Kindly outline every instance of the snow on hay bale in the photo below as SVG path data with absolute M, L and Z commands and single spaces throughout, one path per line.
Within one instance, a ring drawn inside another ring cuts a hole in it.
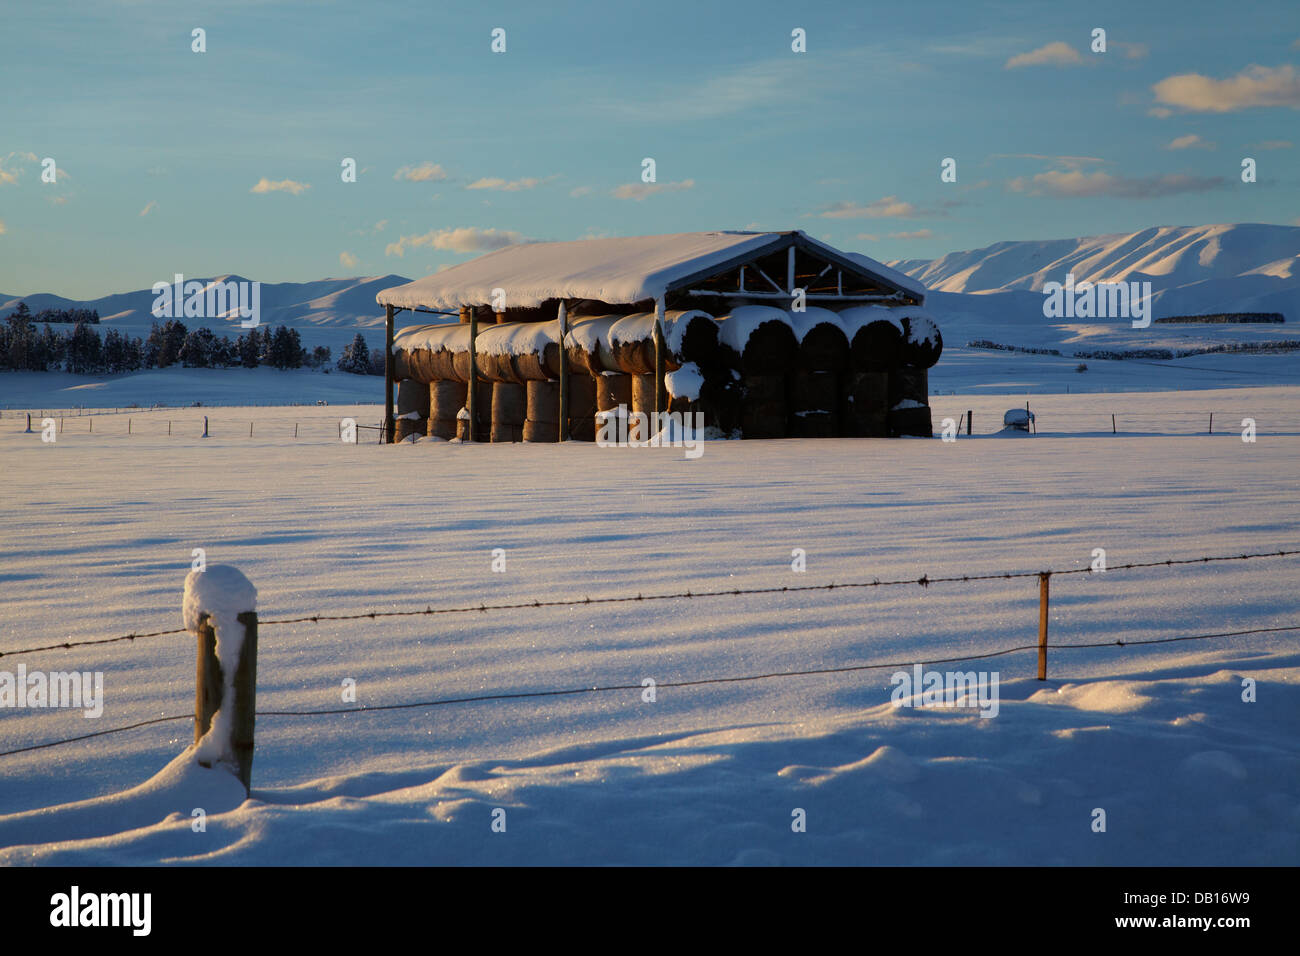
M 602 315 L 580 316 L 572 319 L 566 350 L 572 366 L 593 375 L 613 371 L 635 374 L 651 374 L 655 372 L 654 312 L 644 312 L 627 315 Z M 701 310 L 671 310 L 665 313 L 663 324 L 667 368 L 672 371 L 688 361 L 712 362 L 717 348 L 717 325 L 711 316 Z
M 929 313 L 917 308 L 905 309 L 902 319 L 902 364 L 924 369 L 932 367 L 936 364 L 942 352 L 942 337 L 937 325 Z

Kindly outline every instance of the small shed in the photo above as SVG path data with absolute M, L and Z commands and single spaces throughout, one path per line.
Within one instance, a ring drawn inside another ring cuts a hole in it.
M 514 245 L 378 294 L 377 301 L 387 309 L 386 415 L 389 441 L 412 434 L 467 440 L 544 441 L 591 438 L 596 415 L 628 406 L 657 425 L 665 412 L 699 412 L 723 434 L 747 437 L 930 434 L 927 369 L 937 361 L 943 345 L 937 326 L 924 310 L 925 289 L 913 280 L 867 257 L 841 252 L 798 231 L 769 233 L 724 231 Z M 394 331 L 394 318 L 405 310 L 442 320 Z M 393 385 L 398 387 L 399 418 L 393 414 Z

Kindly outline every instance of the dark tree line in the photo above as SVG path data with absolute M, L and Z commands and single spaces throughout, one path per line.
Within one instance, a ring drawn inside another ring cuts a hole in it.
M 44 323 L 77 324 L 83 322 L 89 324 L 100 324 L 100 317 L 98 311 L 93 309 L 74 308 L 64 309 L 45 309 L 37 313 L 31 313 L 29 308 L 25 302 L 19 302 L 13 314 L 24 317 L 33 322 Z
M 35 321 L 23 304 L 0 324 L 0 370 L 63 371 L 81 374 L 118 373 L 179 365 L 192 368 L 218 368 L 270 366 L 279 369 L 323 367 L 330 362 L 330 348 L 320 345 L 309 353 L 302 345 L 298 330 L 282 326 L 248 330 L 233 341 L 227 336 L 218 337 L 208 328 L 189 329 L 177 319 L 154 323 L 147 338 L 130 337 L 111 327 L 101 337 L 89 321 L 78 321 L 70 331 L 55 330 L 48 324 Z M 339 370 L 372 373 L 373 364 L 360 333 L 338 362 Z M 379 373 L 383 373 L 381 355 Z

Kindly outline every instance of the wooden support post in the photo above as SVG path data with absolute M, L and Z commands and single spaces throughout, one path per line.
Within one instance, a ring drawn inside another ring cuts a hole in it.
M 224 706 L 232 707 L 230 750 L 235 760 L 238 776 L 247 793 L 250 789 L 254 744 L 257 640 L 257 615 L 255 611 L 239 613 L 237 619 L 246 629 L 233 682 L 234 701 L 223 701 L 225 676 L 216 654 L 216 634 L 206 613 L 200 615 L 197 645 L 194 739 L 196 745 L 211 727 L 213 715 Z
M 1209 434 L 1213 435 L 1213 413 L 1210 413 L 1209 428 Z
M 32 433 L 31 422 L 32 417 L 30 411 L 27 414 L 27 422 L 26 433 Z
M 295 440 L 298 436 L 298 423 L 295 422 L 294 436 Z
M 386 305 L 385 348 L 385 436 L 387 443 L 393 443 L 395 439 L 395 425 L 393 395 L 394 381 L 393 352 L 394 322 L 395 308 L 391 305 Z
M 966 415 L 966 427 L 968 436 L 972 434 L 973 412 L 972 410 L 967 410 Z
M 168 436 L 172 435 L 171 434 L 171 431 L 172 423 L 170 419 L 168 422 Z
M 476 350 L 477 325 L 477 315 L 475 306 L 469 306 L 469 324 L 470 328 L 469 339 L 470 376 L 466 407 L 469 417 L 469 426 L 466 441 L 475 442 L 475 433 L 478 427 L 477 406 L 477 394 L 478 376 Z
M 130 436 L 132 429 L 132 425 L 131 418 L 128 418 L 128 433 Z
M 204 419 L 204 429 L 202 437 L 206 438 L 209 437 L 208 417 L 205 414 Z
M 1112 433 L 1115 434 L 1117 433 L 1116 426 L 1116 420 L 1115 415 L 1116 414 L 1112 413 Z
M 558 304 L 557 317 L 559 328 L 559 377 L 558 442 L 564 442 L 568 439 L 569 425 L 568 366 L 567 360 L 566 345 L 568 325 L 566 303 L 562 300 Z
M 249 437 L 251 438 L 253 435 L 253 422 L 250 421 L 250 426 Z
M 1046 680 L 1047 672 L 1047 651 L 1050 572 L 1044 572 L 1039 574 L 1040 580 L 1040 603 L 1038 657 L 1038 680 Z
M 654 410 L 655 416 L 650 430 L 652 435 L 658 434 L 664 426 L 664 416 L 667 411 L 666 368 L 667 349 L 664 337 L 663 324 L 665 316 L 665 298 L 661 296 L 656 299 L 656 313 L 654 329 L 655 363 Z

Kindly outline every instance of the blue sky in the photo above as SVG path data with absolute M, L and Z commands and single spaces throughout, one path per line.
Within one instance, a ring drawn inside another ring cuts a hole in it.
M 269 282 L 394 273 L 418 277 L 507 242 L 732 228 L 801 229 L 842 248 L 885 259 L 926 258 L 1002 240 L 1052 238 L 1211 222 L 1300 223 L 1300 3 L 1279 2 L 903 3 L 676 2 L 635 3 L 139 2 L 56 2 L 7 6 L 0 35 L 0 294 L 54 293 L 81 298 L 146 287 L 158 280 L 232 272 Z M 55 158 L 59 181 L 42 183 L 39 159 Z M 1258 182 L 1241 182 L 1242 157 L 1256 159 Z M 357 160 L 358 182 L 341 182 L 342 158 Z M 657 163 L 653 190 L 640 181 L 645 156 Z M 939 180 L 944 157 L 957 160 L 955 184 Z M 491 30 L 505 29 L 506 52 L 491 52 Z M 1105 54 L 1090 51 L 1096 27 L 1107 30 Z M 807 53 L 791 51 L 794 28 L 806 30 Z M 207 52 L 190 50 L 195 27 L 206 30 Z

